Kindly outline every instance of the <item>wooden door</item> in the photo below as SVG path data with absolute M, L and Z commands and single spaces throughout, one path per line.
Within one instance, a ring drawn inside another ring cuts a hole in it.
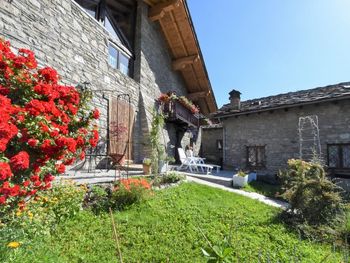
M 125 155 L 125 159 L 132 160 L 133 158 L 133 151 L 132 153 L 133 144 L 132 140 L 133 136 L 133 129 L 135 112 L 133 106 L 126 101 L 115 97 L 110 98 L 110 105 L 109 128 L 109 141 L 110 139 L 109 148 L 109 154 Z

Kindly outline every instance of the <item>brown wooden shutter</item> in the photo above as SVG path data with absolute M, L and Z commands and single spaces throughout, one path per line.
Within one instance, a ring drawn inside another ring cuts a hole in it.
M 133 133 L 133 129 L 135 112 L 133 106 L 124 100 L 113 97 L 110 100 L 110 106 L 109 129 L 109 141 L 110 139 L 109 148 L 109 154 L 116 154 L 120 155 L 125 154 L 125 159 L 132 160 L 133 154 L 132 149 L 133 141 L 132 143 Z

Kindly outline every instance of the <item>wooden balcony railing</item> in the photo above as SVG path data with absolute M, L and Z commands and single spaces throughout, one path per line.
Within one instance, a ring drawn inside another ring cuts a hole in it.
M 198 127 L 199 125 L 199 118 L 194 114 L 186 107 L 177 101 L 170 101 L 164 105 L 164 112 L 168 115 L 167 120 L 169 121 L 176 122 L 180 122 L 188 124 L 189 126 Z

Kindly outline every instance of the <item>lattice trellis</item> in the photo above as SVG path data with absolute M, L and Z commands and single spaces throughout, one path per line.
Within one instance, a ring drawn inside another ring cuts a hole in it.
M 314 159 L 320 160 L 322 159 L 321 148 L 320 138 L 319 134 L 318 117 L 317 115 L 309 115 L 311 116 L 300 117 L 299 120 L 298 130 L 299 134 L 299 151 L 300 159 L 307 161 L 310 161 Z

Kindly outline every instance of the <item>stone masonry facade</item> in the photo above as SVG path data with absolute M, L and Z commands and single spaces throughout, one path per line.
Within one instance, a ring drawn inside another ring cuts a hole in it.
M 207 159 L 205 160 L 209 163 L 210 163 L 222 166 L 223 160 L 223 129 L 221 125 L 214 125 L 210 126 L 206 126 L 202 127 L 202 141 L 201 152 L 200 156 Z
M 350 99 L 334 102 L 326 102 L 299 107 L 292 107 L 287 110 L 283 109 L 241 115 L 229 117 L 222 119 L 223 125 L 224 155 L 223 155 L 225 167 L 235 167 L 243 169 L 247 166 L 247 146 L 265 146 L 266 164 L 266 169 L 259 170 L 258 173 L 264 175 L 274 175 L 281 169 L 286 167 L 288 159 L 295 158 L 299 158 L 299 144 L 298 125 L 299 117 L 314 115 L 318 115 L 322 156 L 324 160 L 327 160 L 327 144 L 344 143 L 350 143 Z
M 187 95 L 186 87 L 182 77 L 179 73 L 172 70 L 171 65 L 171 57 L 164 38 L 158 24 L 151 22 L 148 18 L 148 7 L 142 0 L 138 1 L 135 36 L 134 65 L 134 74 L 133 78 L 127 76 L 109 66 L 108 61 L 108 41 L 118 42 L 106 31 L 103 26 L 72 0 L 16 0 L 11 2 L 0 0 L 0 37 L 10 41 L 14 49 L 22 48 L 28 48 L 34 51 L 41 66 L 50 66 L 56 69 L 62 78 L 61 82 L 65 84 L 74 85 L 85 82 L 91 83 L 88 87 L 95 91 L 93 102 L 101 111 L 100 127 L 102 137 L 106 136 L 108 110 L 108 97 L 124 93 L 130 94 L 132 103 L 136 113 L 133 136 L 134 160 L 139 163 L 144 157 L 149 156 L 150 147 L 148 138 L 153 109 L 155 105 L 155 100 L 161 92 L 174 91 L 181 95 Z M 167 145 L 174 145 L 176 141 L 175 125 L 167 125 L 163 132 L 163 142 Z M 174 155 L 174 149 L 169 147 L 170 154 Z M 186 134 L 183 139 L 183 144 L 187 144 Z M 97 90 L 110 90 L 104 92 Z

